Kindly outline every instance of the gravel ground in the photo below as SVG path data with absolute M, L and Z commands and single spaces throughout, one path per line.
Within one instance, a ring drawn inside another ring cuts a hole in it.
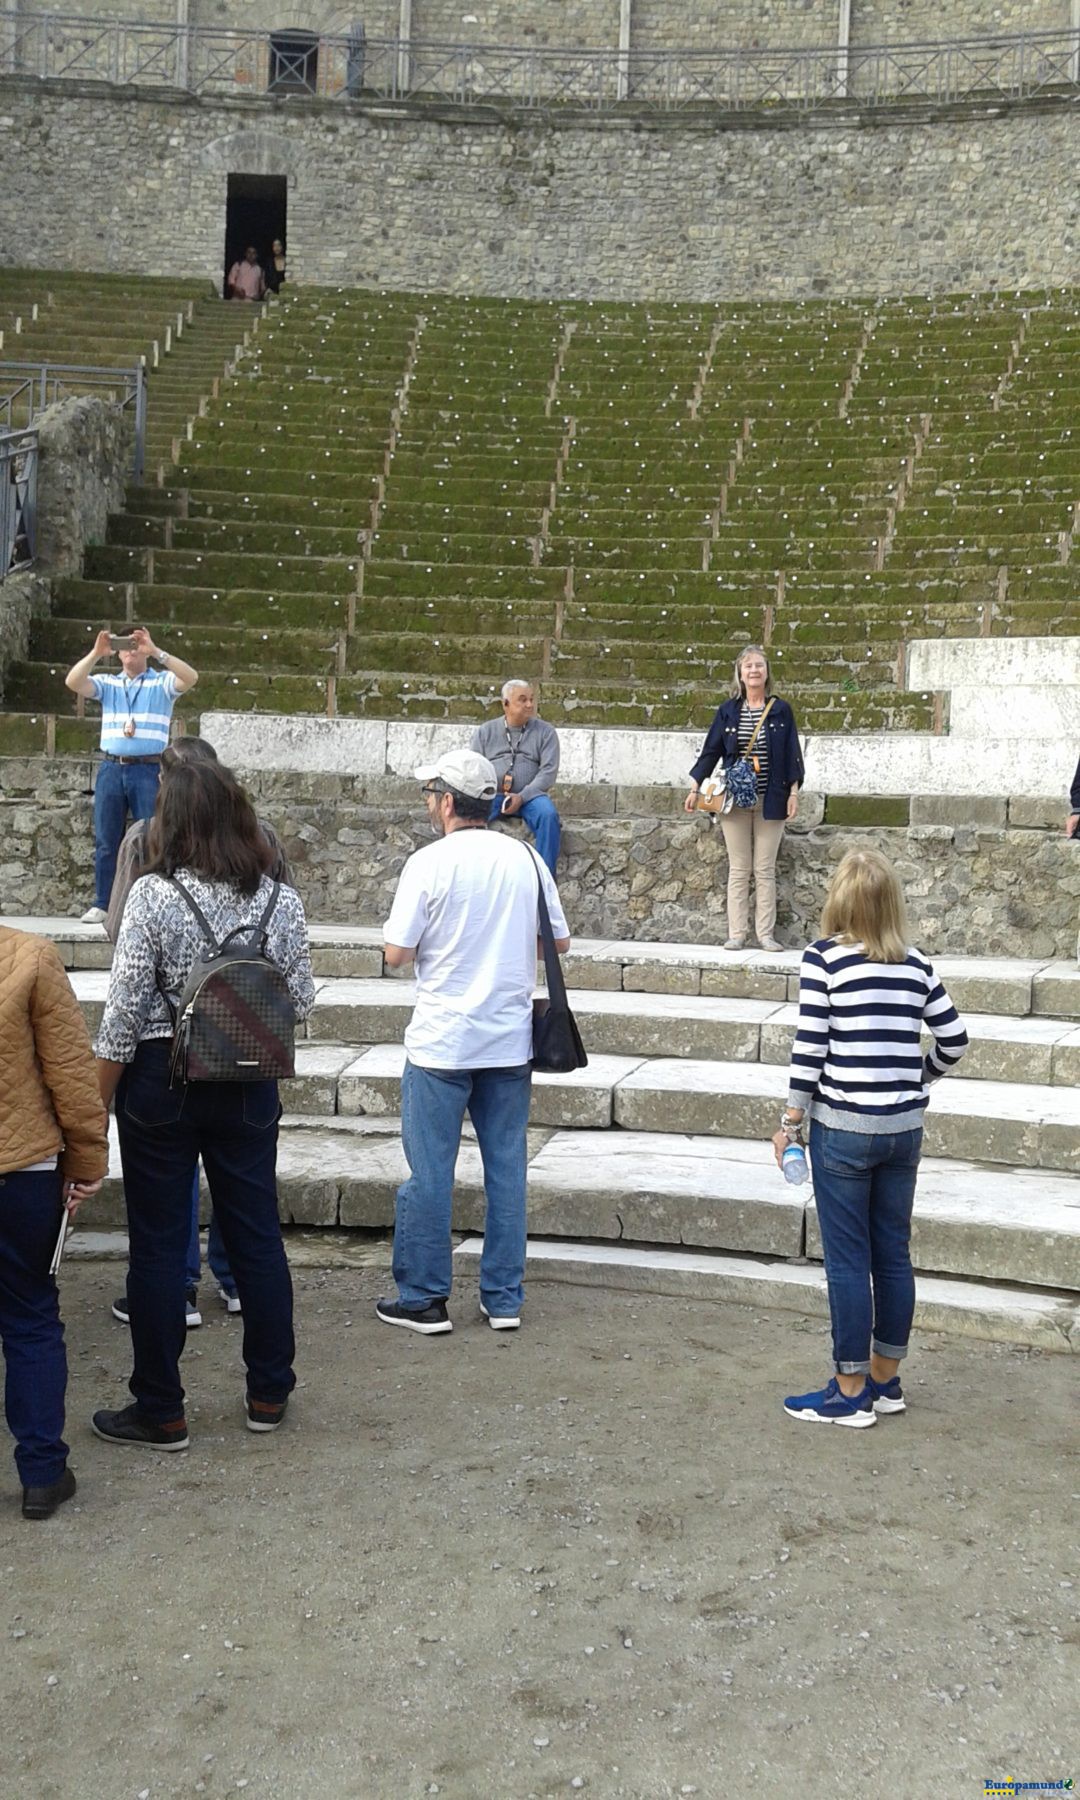
M 104 1446 L 89 1434 L 89 1412 L 126 1399 L 128 1333 L 107 1314 L 118 1265 L 71 1265 L 63 1280 L 72 1370 L 68 1418 L 79 1496 L 44 1526 L 20 1520 L 12 1465 L 0 1510 L 0 1795 L 7 1800 L 114 1800 L 244 1792 L 249 1800 L 338 1800 L 338 1796 L 504 1800 L 572 1794 L 652 1800 L 671 1795 L 980 1796 L 987 1775 L 1037 1781 L 1078 1776 L 1075 1508 L 1080 1472 L 1066 1445 L 1077 1392 L 1074 1359 L 922 1337 L 908 1366 L 909 1413 L 858 1433 L 788 1421 L 778 1399 L 826 1376 L 822 1328 L 792 1314 L 533 1283 L 525 1327 L 515 1338 L 484 1327 L 471 1279 L 455 1293 L 453 1338 L 424 1341 L 376 1324 L 370 1303 L 387 1286 L 380 1249 L 349 1269 L 297 1268 L 300 1387 L 283 1430 L 259 1439 L 242 1427 L 240 1331 L 203 1289 L 209 1319 L 185 1352 L 191 1451 L 168 1457 Z

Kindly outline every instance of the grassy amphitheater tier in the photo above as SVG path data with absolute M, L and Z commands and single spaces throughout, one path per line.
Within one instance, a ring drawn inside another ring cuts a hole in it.
M 0 358 L 36 366 L 57 363 L 127 370 L 142 362 L 147 374 L 146 467 L 155 470 L 164 459 L 171 460 L 173 447 L 203 400 L 253 332 L 262 308 L 243 314 L 223 304 L 206 281 L 178 281 L 127 276 L 81 275 L 55 271 L 0 271 Z M 71 373 L 63 379 L 63 393 L 103 392 L 99 384 L 83 384 Z M 11 422 L 24 422 L 16 405 Z
M 1075 632 L 1073 542 L 1080 499 L 1080 443 L 1070 419 L 1080 343 L 1068 296 L 1043 294 L 790 305 L 666 306 L 523 302 L 297 289 L 258 319 L 230 375 L 214 383 L 205 366 L 237 310 L 196 299 L 192 322 L 151 378 L 151 418 L 161 371 L 200 339 L 200 305 L 210 308 L 196 395 L 175 446 L 86 555 L 83 577 L 58 584 L 54 616 L 35 627 L 29 657 L 6 680 L 4 733 L 36 739 L 41 714 L 81 734 L 58 678 L 98 627 L 137 617 L 184 647 L 201 671 L 198 707 L 463 720 L 489 707 L 504 673 L 536 676 L 545 713 L 559 723 L 701 726 L 709 720 L 739 642 L 764 641 L 805 728 L 817 731 L 933 730 L 936 697 L 897 689 L 902 646 L 912 638 Z

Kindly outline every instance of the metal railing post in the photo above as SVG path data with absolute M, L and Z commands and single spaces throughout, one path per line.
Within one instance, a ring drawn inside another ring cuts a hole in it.
M 851 28 L 851 0 L 839 0 L 837 71 L 836 69 L 837 91 L 840 96 L 847 97 L 850 92 L 850 71 L 849 67 Z
M 1071 7 L 1070 24 L 1076 40 L 1072 48 L 1070 59 L 1070 69 L 1071 79 L 1075 84 L 1080 84 L 1080 0 L 1071 0 Z
M 141 481 L 145 465 L 146 409 L 147 397 L 145 367 L 140 362 L 135 369 L 136 394 L 135 401 L 135 432 L 133 458 L 133 471 L 135 482 Z

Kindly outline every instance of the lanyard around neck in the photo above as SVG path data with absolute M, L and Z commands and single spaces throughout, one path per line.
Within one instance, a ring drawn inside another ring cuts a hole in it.
M 129 696 L 129 691 L 127 685 L 122 690 L 129 721 L 134 721 L 134 709 L 141 691 L 141 685 L 145 678 L 145 670 L 139 677 L 135 678 L 134 686 L 135 690 L 133 698 Z

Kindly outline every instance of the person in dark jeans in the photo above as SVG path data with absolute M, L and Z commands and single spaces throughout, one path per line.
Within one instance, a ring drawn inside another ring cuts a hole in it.
M 136 820 L 127 830 L 120 848 L 104 928 L 111 943 L 117 943 L 125 909 L 134 881 L 145 871 L 154 854 L 153 817 Z M 187 1263 L 186 1318 L 187 1329 L 199 1328 L 203 1322 L 197 1295 L 202 1270 L 199 1225 L 200 1192 L 197 1166 L 192 1189 L 192 1211 Z M 207 1247 L 207 1261 L 228 1314 L 237 1315 L 241 1309 L 237 1289 L 228 1262 L 216 1216 L 211 1210 Z M 167 745 L 160 758 L 160 788 L 166 786 L 174 770 L 188 761 L 218 762 L 217 752 L 207 739 L 186 735 Z M 296 886 L 285 853 L 270 824 L 260 819 L 260 828 L 275 855 L 268 871 L 272 879 Z M 112 1301 L 112 1314 L 126 1325 L 129 1321 L 126 1292 Z
M 829 1297 L 835 1374 L 824 1389 L 786 1398 L 784 1408 L 795 1419 L 863 1428 L 907 1408 L 899 1378 L 914 1313 L 915 1287 L 910 1255 L 910 1231 L 929 1085 L 953 1068 L 967 1049 L 967 1033 L 926 955 L 910 946 L 903 893 L 892 865 L 878 851 L 860 850 L 845 855 L 830 885 L 821 921 L 824 936 L 805 950 L 800 971 L 799 1018 L 791 1061 L 788 1105 L 773 1141 L 778 1164 L 790 1142 L 801 1141 L 803 1120 L 810 1115 L 809 1146 Z M 935 1041 L 925 1057 L 920 1046 L 924 1024 Z
M 186 1333 L 184 1304 L 192 1181 L 200 1155 L 243 1311 L 243 1355 L 247 1370 L 245 1413 L 249 1430 L 271 1431 L 281 1424 L 295 1380 L 291 1282 L 280 1231 L 276 1185 L 278 1090 L 275 1080 L 169 1083 L 172 1010 L 196 959 L 207 953 L 206 936 L 173 880 L 196 902 L 218 942 L 237 929 L 258 926 L 276 889 L 268 873 L 273 854 L 243 789 L 221 764 L 187 762 L 170 776 L 157 814 L 157 856 L 131 890 L 118 939 L 97 1047 L 102 1098 L 108 1103 L 114 1094 L 131 1245 L 127 1294 L 134 1363 L 130 1384 L 134 1404 L 93 1414 L 93 1429 L 108 1441 L 166 1451 L 185 1449 L 189 1443 L 179 1365 Z M 298 1021 L 307 1017 L 315 997 L 303 904 L 293 889 L 282 886 L 266 925 L 266 953 L 284 973 Z
M 88 1032 L 56 947 L 41 938 L 0 926 L 0 1262 L 0 1333 L 6 1367 L 5 1416 L 16 1442 L 15 1459 L 23 1489 L 22 1510 L 25 1519 L 44 1520 L 77 1491 L 64 1438 L 67 1365 L 57 1286 L 49 1267 L 65 1210 L 72 1216 L 83 1200 L 98 1190 L 108 1165 L 107 1115 L 101 1103 Z

